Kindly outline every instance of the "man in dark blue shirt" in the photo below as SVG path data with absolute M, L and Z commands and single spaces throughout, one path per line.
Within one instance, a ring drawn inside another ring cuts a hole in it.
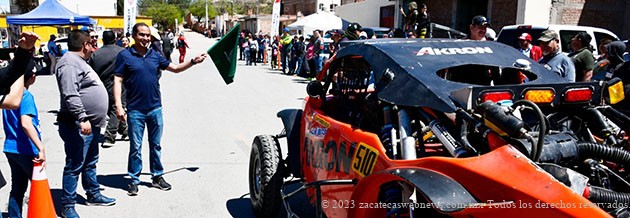
M 50 67 L 50 71 L 53 72 L 56 66 L 57 60 L 62 56 L 61 52 L 58 47 L 56 43 L 55 44 L 56 36 L 53 34 L 51 34 L 47 45 L 49 52 L 50 61 L 51 61 Z
M 206 54 L 202 54 L 176 65 L 167 60 L 156 51 L 148 47 L 151 42 L 151 32 L 146 23 L 137 23 L 132 30 L 135 43 L 132 47 L 119 53 L 115 62 L 114 96 L 117 116 L 124 121 L 128 119 L 128 131 L 130 142 L 130 149 L 128 161 L 128 173 L 132 180 L 128 187 L 128 195 L 133 196 L 137 195 L 140 174 L 142 170 L 141 147 L 145 124 L 148 129 L 150 160 L 150 170 L 152 174 L 152 186 L 164 190 L 171 190 L 171 185 L 166 182 L 162 176 L 163 168 L 161 161 L 161 139 L 163 126 L 161 96 L 159 86 L 159 70 L 166 70 L 176 73 L 181 72 L 196 64 L 204 61 Z M 122 106 L 121 95 L 122 85 L 126 88 L 127 111 L 126 115 Z

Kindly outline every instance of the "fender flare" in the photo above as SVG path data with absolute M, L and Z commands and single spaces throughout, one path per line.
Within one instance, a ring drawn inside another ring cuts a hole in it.
M 423 168 L 400 168 L 398 169 L 392 169 L 373 174 L 361 180 L 354 189 L 351 199 L 356 202 L 377 202 L 379 189 L 383 184 L 394 181 L 401 181 L 412 185 L 423 195 L 425 199 L 429 201 L 435 209 L 443 213 L 454 213 L 465 209 L 469 206 L 481 204 L 468 190 L 455 180 L 441 173 L 431 170 Z M 364 217 L 369 215 L 372 211 L 359 208 L 352 208 L 349 212 L 350 217 Z
M 299 109 L 285 109 L 278 112 L 276 116 L 281 119 L 286 133 L 288 150 L 287 163 L 291 173 L 296 177 L 301 178 L 300 153 L 300 132 L 301 122 L 303 110 Z

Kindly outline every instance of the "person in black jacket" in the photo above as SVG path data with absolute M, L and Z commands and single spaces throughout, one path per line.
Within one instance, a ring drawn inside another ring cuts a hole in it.
M 14 58 L 9 62 L 8 66 L 0 69 L 0 109 L 16 109 L 20 106 L 24 92 L 24 74 L 29 70 L 33 70 L 34 64 L 32 58 L 33 58 L 34 44 L 39 38 L 35 33 L 29 32 L 22 32 L 18 40 L 18 48 L 16 49 Z M 0 170 L 0 188 L 6 185 L 6 181 Z
M 423 3 L 423 4 L 420 5 L 420 11 L 417 18 L 418 19 L 417 24 L 417 28 L 416 35 L 420 38 L 424 38 L 428 35 L 429 36 L 431 35 L 430 30 L 431 17 L 430 16 L 427 10 L 428 10 L 427 5 Z
M 18 48 L 16 49 L 14 58 L 10 61 L 8 66 L 0 69 L 0 109 L 15 109 L 19 107 L 22 98 L 24 86 L 24 80 L 23 76 L 26 70 L 32 70 L 27 67 L 32 60 L 34 48 L 34 42 L 40 38 L 35 33 L 29 32 L 22 32 L 18 41 Z
M 409 3 L 408 4 L 408 13 L 405 13 L 402 7 L 401 6 L 400 11 L 402 15 L 405 20 L 405 29 L 404 27 L 405 32 L 413 31 L 416 32 L 418 27 L 418 16 L 419 18 L 418 6 L 416 2 L 411 2 Z
M 121 133 L 123 140 L 127 135 L 127 124 L 117 119 L 116 115 L 113 92 L 115 60 L 119 52 L 125 49 L 115 44 L 115 37 L 113 31 L 103 31 L 103 40 L 104 46 L 92 54 L 89 62 L 91 66 L 99 76 L 107 91 L 109 98 L 108 116 L 109 118 L 104 137 L 104 142 L 101 146 L 105 148 L 110 147 L 114 145 L 117 133 Z M 125 103 L 123 93 L 123 104 Z
M 607 58 L 610 62 L 607 69 L 606 76 L 607 79 L 617 77 L 621 79 L 623 83 L 624 87 L 625 96 L 630 96 L 630 61 L 624 61 L 623 56 L 626 46 L 623 42 L 619 41 L 615 41 L 610 43 L 605 46 Z M 628 116 L 630 116 L 630 99 L 627 97 L 625 99 L 618 103 L 612 106 L 616 109 Z

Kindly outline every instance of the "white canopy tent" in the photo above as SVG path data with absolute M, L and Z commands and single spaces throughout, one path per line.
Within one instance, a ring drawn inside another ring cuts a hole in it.
M 291 24 L 286 27 L 290 30 L 295 30 L 297 34 L 302 35 L 311 34 L 315 30 L 319 29 L 325 32 L 332 29 L 344 29 L 351 23 L 337 16 L 332 13 L 319 11 L 320 12 L 309 15 Z

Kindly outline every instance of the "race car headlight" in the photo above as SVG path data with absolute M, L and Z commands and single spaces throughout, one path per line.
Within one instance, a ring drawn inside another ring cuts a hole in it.
M 610 104 L 615 104 L 621 101 L 625 98 L 623 83 L 620 79 L 618 82 L 613 84 L 608 87 L 608 92 L 609 96 Z

